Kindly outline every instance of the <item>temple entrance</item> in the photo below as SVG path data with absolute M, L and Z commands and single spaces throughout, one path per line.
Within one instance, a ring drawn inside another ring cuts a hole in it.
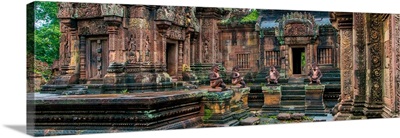
M 88 53 L 86 57 L 87 75 L 86 75 L 88 80 L 93 79 L 99 79 L 103 78 L 106 73 L 106 72 L 108 65 L 108 42 L 107 38 L 88 38 L 87 41 L 86 49 L 87 53 Z
M 166 66 L 168 74 L 173 78 L 175 78 L 177 74 L 178 68 L 178 50 L 177 43 L 167 43 L 166 54 L 166 58 L 167 62 Z
M 302 74 L 303 67 L 305 63 L 305 49 L 303 48 L 292 48 L 292 67 L 294 76 L 296 74 Z

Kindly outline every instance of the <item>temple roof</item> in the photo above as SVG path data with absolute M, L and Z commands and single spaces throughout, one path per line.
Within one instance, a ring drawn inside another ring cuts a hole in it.
M 282 16 L 292 12 L 299 12 L 303 13 L 305 12 L 309 13 L 314 16 L 315 22 L 317 24 L 320 26 L 325 25 L 331 25 L 331 23 L 329 19 L 329 12 L 324 12 L 308 11 L 304 11 L 286 10 L 259 10 L 260 12 L 260 16 L 262 16 L 262 17 L 259 24 L 260 24 L 260 28 L 264 29 L 271 28 L 278 26 L 278 20 L 282 18 Z

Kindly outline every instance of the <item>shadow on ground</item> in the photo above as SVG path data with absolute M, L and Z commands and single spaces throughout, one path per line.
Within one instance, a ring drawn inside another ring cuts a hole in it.
M 14 130 L 21 133 L 27 134 L 26 131 L 26 126 L 24 125 L 4 125 L 4 126 Z

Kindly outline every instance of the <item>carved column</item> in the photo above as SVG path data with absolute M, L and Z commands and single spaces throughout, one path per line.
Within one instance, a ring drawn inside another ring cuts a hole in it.
M 368 40 L 368 45 L 366 59 L 367 62 L 366 67 L 367 76 L 366 77 L 366 83 L 367 87 L 366 92 L 366 102 L 364 110 L 364 114 L 369 118 L 381 118 L 382 108 L 383 108 L 382 91 L 383 86 L 382 85 L 382 79 L 383 71 L 382 72 L 383 65 L 382 60 L 383 55 L 382 33 L 383 33 L 382 22 L 383 14 L 368 14 L 367 20 L 368 36 L 367 34 Z
M 353 29 L 354 33 L 354 37 L 353 41 L 354 45 L 353 56 L 354 54 L 353 59 L 354 68 L 353 66 L 354 74 L 353 78 L 354 84 L 353 90 L 354 92 L 354 98 L 351 109 L 352 115 L 349 119 L 364 119 L 365 115 L 363 114 L 363 110 L 365 102 L 366 80 L 366 63 L 365 56 L 366 58 L 365 51 L 366 46 L 365 39 L 365 27 L 366 25 L 365 14 L 361 13 L 353 13 L 353 21 L 354 27 Z
M 394 54 L 395 58 L 394 57 L 395 63 L 395 75 L 396 73 L 395 80 L 395 94 L 396 92 L 395 101 L 395 114 L 396 112 L 398 117 L 400 110 L 400 14 L 393 14 L 391 15 L 395 17 L 393 18 L 394 22 L 394 31 L 393 35 L 395 52 L 397 54 Z
M 101 6 L 102 16 L 104 16 L 104 20 L 107 25 L 107 32 L 109 35 L 108 43 L 109 51 L 109 63 L 116 62 L 122 63 L 124 60 L 123 53 L 122 49 L 123 51 L 122 45 L 125 43 L 120 43 L 124 41 L 122 41 L 121 34 L 119 36 L 119 29 L 120 25 L 122 22 L 123 13 L 124 13 L 123 9 L 121 5 L 113 4 L 102 4 Z
M 107 16 L 107 20 L 105 17 L 105 20 L 108 26 L 107 27 L 107 32 L 109 35 L 108 39 L 109 43 L 108 45 L 109 47 L 109 61 L 110 63 L 115 62 L 117 62 L 121 63 L 123 59 L 119 58 L 120 54 L 121 55 L 123 54 L 119 52 L 120 48 L 118 47 L 120 46 L 118 43 L 120 39 L 118 39 L 118 30 L 120 22 L 122 21 L 121 18 L 116 18 L 112 17 L 108 18 Z
M 77 27 L 75 22 L 72 22 L 71 27 L 69 31 L 70 33 L 71 51 L 69 66 L 69 71 L 68 69 L 67 74 L 79 74 L 79 40 L 77 34 Z
M 167 21 L 156 21 L 156 23 L 158 30 L 162 37 L 162 52 L 161 50 L 162 58 L 162 65 L 164 69 L 165 70 L 167 62 L 166 59 L 166 33 L 168 29 L 171 26 L 171 22 Z
M 86 79 L 85 81 L 86 75 L 86 59 L 85 61 L 86 57 L 86 40 L 85 36 L 80 36 L 80 45 L 79 43 L 80 47 L 80 80 L 81 82 L 79 83 L 85 83 Z
M 338 24 L 338 27 L 340 35 L 340 59 L 341 81 L 341 88 L 340 103 L 338 103 L 338 108 L 339 112 L 335 116 L 335 120 L 344 120 L 349 118 L 351 114 L 350 110 L 352 106 L 354 92 L 353 94 L 354 88 L 353 90 L 354 84 L 353 77 L 354 75 L 353 66 L 353 49 L 354 51 L 353 44 L 353 35 L 352 26 L 353 22 L 352 20 L 353 16 L 352 13 L 335 13 L 336 15 L 336 20 Z
M 178 80 L 182 80 L 182 74 L 183 58 L 183 43 L 184 42 L 180 41 L 178 43 L 179 47 L 178 45 L 178 69 L 177 76 Z
M 292 70 L 290 69 L 289 60 L 289 56 L 288 52 L 289 48 L 288 45 L 281 45 L 280 48 L 280 58 L 282 59 L 281 62 L 280 76 L 283 78 L 287 78 L 289 74 L 289 70 Z
M 198 45 L 198 41 L 197 36 L 198 38 L 198 34 L 196 31 L 195 34 L 194 32 L 192 36 L 191 34 L 190 45 L 191 47 L 190 52 L 191 50 L 190 55 L 190 64 L 192 65 L 196 63 L 197 63 L 198 58 L 198 54 L 195 53 L 199 51 L 196 50 L 198 50 L 197 45 Z
M 265 31 L 261 30 L 259 32 L 259 45 L 260 53 L 258 54 L 260 54 L 259 58 L 260 56 L 259 63 L 259 70 L 264 71 L 265 69 L 265 50 L 264 46 L 265 42 L 265 37 L 264 32 Z

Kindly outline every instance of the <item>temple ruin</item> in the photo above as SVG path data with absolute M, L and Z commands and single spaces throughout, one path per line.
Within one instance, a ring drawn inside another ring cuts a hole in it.
M 273 10 L 257 9 L 258 17 L 253 20 L 243 20 L 255 10 L 202 7 L 156 6 L 116 4 L 74 3 L 59 3 L 58 17 L 60 21 L 61 36 L 60 43 L 60 57 L 53 67 L 59 74 L 41 88 L 40 93 L 27 93 L 35 99 L 28 99 L 28 104 L 35 109 L 29 112 L 28 124 L 34 127 L 33 135 L 58 135 L 84 133 L 95 133 L 204 127 L 215 127 L 262 124 L 259 116 L 276 116 L 289 119 L 312 117 L 311 121 L 319 121 L 342 120 L 398 117 L 400 107 L 400 21 L 400 15 L 390 14 Z M 219 65 L 219 75 L 227 85 L 228 90 L 210 90 L 209 73 L 214 65 Z M 308 74 L 313 65 L 317 65 L 323 76 L 320 84 L 309 84 Z M 233 67 L 237 67 L 246 85 L 242 87 L 230 84 Z M 280 75 L 278 84 L 267 84 L 266 78 L 271 67 L 276 68 Z

